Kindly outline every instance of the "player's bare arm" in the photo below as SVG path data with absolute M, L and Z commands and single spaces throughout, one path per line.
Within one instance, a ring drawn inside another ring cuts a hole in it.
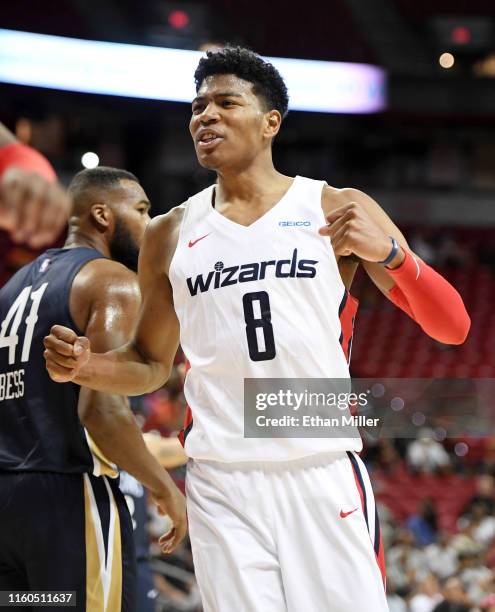
M 329 237 L 341 268 L 342 258 L 358 258 L 371 279 L 384 295 L 416 321 L 428 335 L 444 343 L 459 344 L 465 340 L 470 326 L 470 321 L 459 294 L 449 283 L 423 262 L 410 248 L 404 236 L 384 211 L 371 197 L 356 189 L 339 189 L 325 187 L 322 198 L 322 207 L 328 224 L 320 229 L 320 234 Z M 421 279 L 415 286 L 413 281 L 417 281 L 421 275 Z M 392 238 L 398 243 L 393 245 Z
M 130 408 L 127 398 L 120 395 L 108 395 L 81 387 L 78 406 L 79 417 L 101 452 L 110 460 L 129 473 L 147 487 L 162 513 L 170 515 L 175 528 L 160 540 L 165 552 L 171 552 L 186 533 L 184 498 L 166 471 L 148 449 Z M 76 277 L 71 292 L 70 306 L 72 317 L 79 328 L 84 330 L 95 351 L 106 351 L 120 346 L 131 338 L 139 310 L 140 296 L 136 275 L 119 263 L 110 260 L 96 259 L 86 265 Z
M 79 338 L 73 330 L 55 325 L 45 340 L 45 355 L 48 371 L 52 379 L 58 382 L 72 381 L 98 391 L 128 395 L 139 395 L 155 390 L 164 384 L 169 377 L 179 341 L 179 324 L 174 310 L 172 290 L 168 277 L 168 271 L 178 239 L 178 231 L 183 209 L 177 208 L 165 215 L 155 218 L 148 226 L 139 257 L 139 284 L 141 292 L 142 304 L 136 329 L 132 340 L 120 348 L 101 354 L 91 351 L 88 339 L 84 337 Z

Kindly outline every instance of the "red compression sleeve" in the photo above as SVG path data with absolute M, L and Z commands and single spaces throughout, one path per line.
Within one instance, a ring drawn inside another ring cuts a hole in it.
M 471 322 L 460 295 L 449 282 L 429 266 L 406 251 L 403 263 L 397 268 L 392 270 L 387 269 L 388 274 L 392 277 L 396 284 L 389 292 L 389 298 L 419 324 L 426 333 L 433 338 L 445 344 L 462 344 L 467 336 Z
M 54 169 L 45 157 L 32 148 L 18 142 L 14 142 L 0 148 L 0 178 L 6 170 L 11 167 L 18 167 L 24 170 L 34 172 L 40 175 L 52 183 L 56 180 L 56 175 Z

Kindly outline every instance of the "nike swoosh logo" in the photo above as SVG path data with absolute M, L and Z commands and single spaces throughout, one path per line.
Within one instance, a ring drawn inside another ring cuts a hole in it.
M 189 248 L 193 247 L 196 243 L 210 235 L 210 233 L 207 234 L 193 241 L 191 240 L 189 241 L 188 246 Z
M 342 509 L 340 512 L 340 516 L 341 518 L 345 518 L 356 511 L 357 511 L 358 508 L 356 508 L 348 512 L 344 512 Z

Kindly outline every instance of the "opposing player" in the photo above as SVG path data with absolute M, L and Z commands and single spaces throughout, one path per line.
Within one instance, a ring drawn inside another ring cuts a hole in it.
M 15 242 L 25 242 L 35 249 L 54 242 L 67 222 L 69 201 L 64 189 L 58 184 L 54 170 L 47 160 L 41 154 L 30 147 L 18 142 L 14 135 L 0 123 L 0 229 L 7 230 Z
M 445 343 L 462 343 L 471 324 L 457 291 L 411 252 L 405 238 L 374 200 L 358 190 L 333 188 L 320 181 L 282 175 L 272 166 L 272 144 L 289 106 L 286 86 L 276 69 L 248 50 L 230 47 L 201 59 L 195 74 L 197 95 L 192 104 L 190 129 L 200 165 L 216 171 L 218 182 L 149 224 L 140 257 L 139 276 L 143 299 L 139 325 L 132 341 L 118 350 L 101 355 L 89 350 L 89 341 L 64 327 L 56 326 L 45 341 L 47 366 L 54 381 L 72 380 L 95 389 L 139 394 L 159 387 L 168 376 L 179 339 L 191 366 L 184 389 L 193 417 L 186 429 L 188 519 L 196 572 L 206 612 L 306 610 L 312 612 L 386 611 L 383 583 L 383 555 L 371 484 L 357 453 L 362 448 L 359 438 L 291 438 L 255 439 L 243 437 L 243 381 L 247 378 L 349 378 L 348 363 L 352 319 L 346 312 L 350 299 L 343 280 L 349 281 L 357 258 L 386 296 L 408 313 L 429 335 Z
M 73 207 L 68 238 L 63 249 L 51 249 L 23 268 L 0 290 L 0 406 L 2 414 L 0 436 L 0 590 L 37 590 L 76 591 L 77 611 L 135 612 L 135 560 L 131 520 L 123 494 L 118 490 L 116 463 L 147 486 L 162 512 L 173 515 L 177 529 L 162 540 L 165 550 L 172 549 L 185 531 L 184 500 L 166 472 L 149 452 L 125 398 L 79 389 L 75 384 L 57 385 L 47 375 L 43 358 L 43 339 L 53 323 L 61 320 L 86 334 L 100 351 L 119 346 L 130 337 L 141 301 L 135 273 L 139 245 L 149 220 L 149 204 L 142 188 L 133 174 L 108 167 L 80 172 L 71 183 Z

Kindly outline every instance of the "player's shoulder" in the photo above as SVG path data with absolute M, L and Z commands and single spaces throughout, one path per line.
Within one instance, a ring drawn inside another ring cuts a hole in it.
M 363 192 L 358 189 L 351 187 L 346 187 L 340 188 L 327 184 L 323 187 L 323 194 L 332 199 L 339 200 L 352 201 L 353 198 L 365 198 L 370 197 Z
M 82 267 L 74 279 L 70 293 L 70 311 L 73 319 L 81 330 L 85 330 L 91 313 L 97 309 L 105 312 L 108 307 L 118 308 L 122 311 L 131 312 L 138 308 L 140 303 L 140 292 L 136 274 L 119 262 L 103 258 L 99 258 L 90 261 Z
M 154 217 L 147 227 L 141 252 L 140 263 L 140 274 L 146 270 L 153 270 L 157 273 L 163 273 L 168 274 L 169 267 L 177 246 L 179 238 L 180 228 L 184 213 L 184 205 L 173 208 L 165 214 Z
M 352 202 L 354 202 L 366 205 L 374 201 L 371 197 L 358 189 L 350 187 L 338 188 L 327 184 L 324 186 L 322 194 L 322 204 L 325 210 L 330 211 L 343 205 Z
M 115 260 L 108 258 L 101 257 L 90 260 L 80 271 L 76 278 L 80 276 L 96 282 L 112 282 L 115 280 L 125 280 L 131 282 L 136 282 L 136 274 L 131 270 L 121 263 Z
M 179 227 L 184 215 L 185 208 L 185 204 L 178 205 L 166 213 L 155 217 L 151 220 L 147 228 L 146 233 L 148 236 L 168 238 L 169 234 Z
M 91 301 L 101 301 L 107 299 L 119 299 L 131 301 L 139 301 L 140 297 L 137 276 L 134 272 L 119 262 L 109 259 L 99 258 L 90 261 L 79 271 L 74 280 L 72 287 L 72 292 L 84 296 Z

